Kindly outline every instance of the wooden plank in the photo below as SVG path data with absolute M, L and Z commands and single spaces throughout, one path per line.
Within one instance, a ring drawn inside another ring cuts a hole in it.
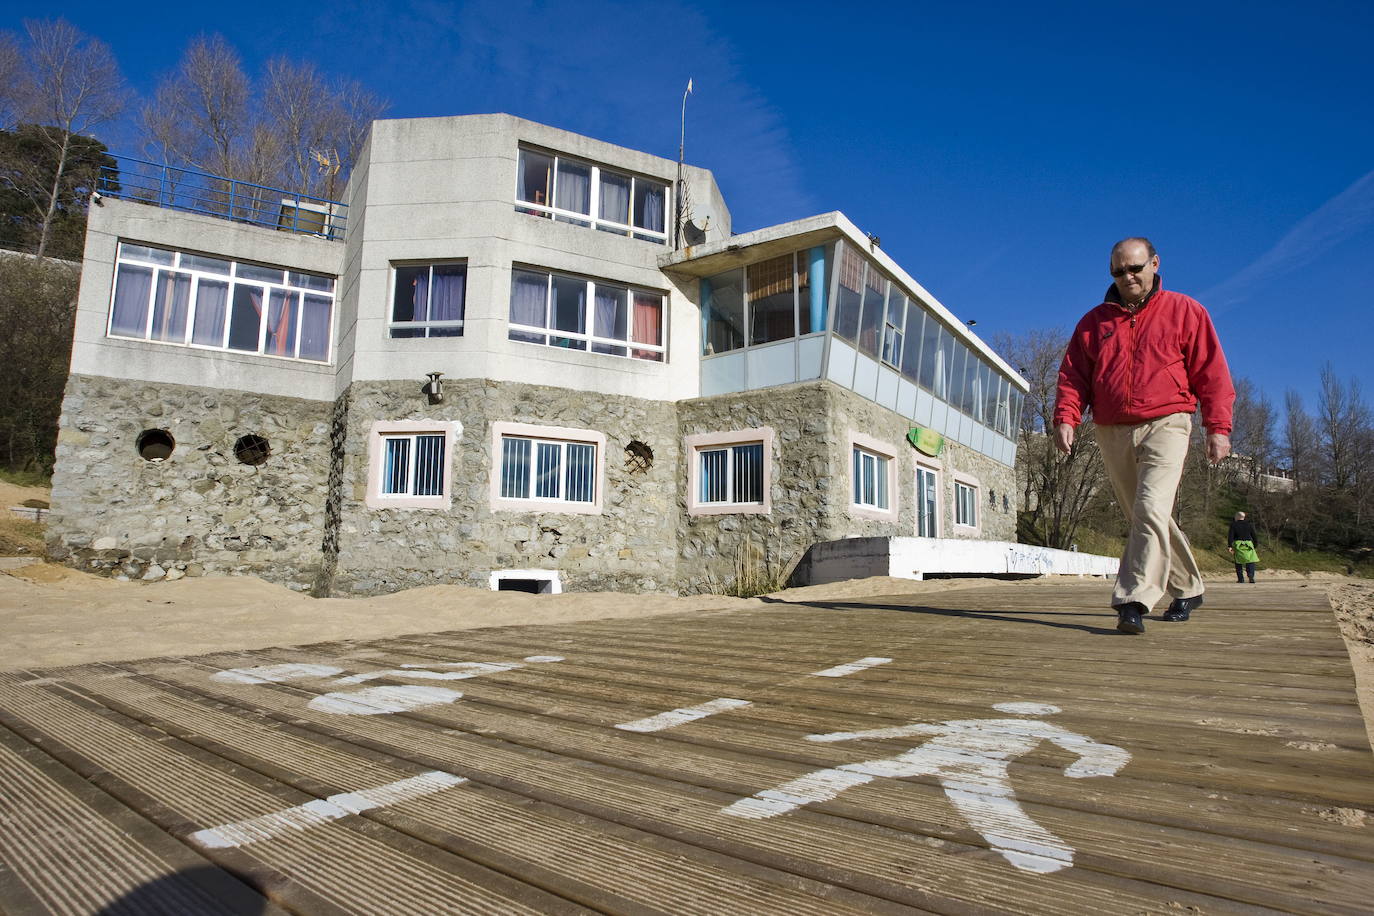
M 94 808 L 123 811 L 166 845 L 208 826 L 273 817 L 438 770 L 468 780 L 447 790 L 204 854 L 299 912 L 412 912 L 421 909 L 653 912 L 1153 912 L 1190 907 L 1207 912 L 1357 913 L 1374 897 L 1374 838 L 1355 824 L 1374 803 L 1374 768 L 1343 644 L 1322 595 L 1290 586 L 1212 590 L 1194 621 L 1173 626 L 1151 619 L 1145 638 L 1114 633 L 1102 582 L 988 587 L 884 599 L 769 606 L 763 610 L 470 631 L 0 675 L 0 716 L 53 771 L 105 801 Z M 875 780 L 764 820 L 729 816 L 734 802 L 815 772 L 886 759 L 922 746 L 928 735 L 817 744 L 807 734 L 985 720 L 1006 700 L 1049 702 L 1062 709 L 1044 721 L 1129 751 L 1131 759 L 1115 777 L 1065 778 L 1077 755 L 1045 742 L 1007 764 L 1017 809 L 1071 851 L 1072 868 L 1029 873 L 962 818 L 937 770 Z M 309 705 L 326 693 L 419 684 L 460 690 L 459 701 L 390 715 L 338 715 Z M 211 680 L 223 668 L 302 662 L 342 668 L 336 676 L 257 684 Z M 613 726 L 724 696 L 751 702 L 651 734 Z M 463 661 L 518 661 L 538 654 L 564 657 L 452 682 L 411 677 Z M 869 656 L 894 660 L 844 677 L 816 678 L 814 672 Z M 0 895 L 15 885 L 15 841 L 0 840 Z M 376 669 L 400 672 L 347 685 L 339 678 Z M 50 882 L 25 905 L 48 906 L 58 887 Z
M 1257 900 L 1272 900 L 1277 896 L 1282 896 L 1285 881 L 1293 880 L 1293 873 L 1285 868 L 1283 861 L 1262 861 L 1263 867 L 1257 867 L 1253 855 L 1249 858 L 1233 851 L 1228 855 L 1222 855 L 1210 849 L 1208 853 L 1227 866 L 1222 873 L 1237 871 L 1234 867 L 1237 861 L 1242 862 L 1248 867 L 1237 869 L 1241 873 L 1248 874 L 1255 872 L 1265 875 L 1274 874 L 1273 887 L 1266 887 Z M 937 797 L 934 802 L 934 807 L 938 809 L 936 813 L 930 816 L 930 823 L 938 823 L 940 818 L 948 819 L 948 804 Z M 789 772 L 782 774 L 775 773 L 764 778 L 772 780 L 775 784 L 782 781 L 789 776 L 797 774 Z M 1327 867 L 1336 868 L 1347 867 L 1350 863 L 1344 860 L 1327 860 Z M 557 744 L 567 750 L 575 743 L 565 734 Z M 1133 861 L 1135 855 L 1123 855 L 1119 861 L 1129 864 Z M 624 749 L 616 749 L 615 758 L 627 755 Z M 455 722 L 445 716 L 445 726 L 451 726 Z M 937 828 L 934 833 L 951 834 L 948 830 L 941 830 Z M 1296 897 L 1289 902 L 1297 904 L 1304 898 Z M 487 736 L 491 736 L 491 730 L 480 729 Z M 1164 842 L 1177 841 L 1177 837 L 1167 838 Z M 479 778 L 486 779 L 491 778 L 486 774 L 482 774 Z M 469 768 L 473 764 L 469 760 Z M 699 779 L 698 783 L 704 780 Z

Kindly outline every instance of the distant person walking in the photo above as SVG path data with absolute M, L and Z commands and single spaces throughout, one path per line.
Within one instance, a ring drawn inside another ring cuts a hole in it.
M 1171 516 L 1190 439 L 1192 413 L 1201 405 L 1208 460 L 1216 464 L 1229 455 L 1234 390 L 1221 344 L 1206 310 L 1191 297 L 1161 288 L 1158 253 L 1148 239 L 1135 236 L 1115 243 L 1108 266 L 1113 280 L 1103 303 L 1088 312 L 1076 326 L 1060 366 L 1054 415 L 1056 448 L 1068 454 L 1085 411 L 1091 409 L 1106 471 L 1129 526 L 1112 600 L 1121 633 L 1144 633 L 1143 618 L 1166 592 L 1173 599 L 1162 619 L 1183 622 L 1202 602 L 1204 583 L 1186 537 Z
M 1249 584 L 1254 584 L 1258 560 L 1257 549 L 1257 539 L 1253 524 L 1248 520 L 1245 511 L 1238 511 L 1228 529 L 1228 550 L 1232 556 L 1238 584 L 1245 582 L 1247 575 Z

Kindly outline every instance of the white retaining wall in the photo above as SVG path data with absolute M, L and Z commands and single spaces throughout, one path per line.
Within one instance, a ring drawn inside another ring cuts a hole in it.
M 864 537 L 821 542 L 812 547 L 797 570 L 799 584 L 818 584 L 872 576 L 887 576 L 920 580 L 927 574 L 1026 574 L 1037 575 L 1064 574 L 1115 576 L 1120 562 L 1117 558 L 1000 541 L 904 537 Z

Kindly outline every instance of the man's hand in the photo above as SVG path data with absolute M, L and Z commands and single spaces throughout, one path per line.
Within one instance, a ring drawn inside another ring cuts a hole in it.
M 1207 458 L 1210 463 L 1217 464 L 1231 454 L 1231 444 L 1229 435 L 1221 433 L 1210 433 L 1207 437 Z
M 1066 423 L 1062 423 L 1057 425 L 1055 432 L 1055 443 L 1058 451 L 1066 455 L 1070 453 L 1075 437 L 1075 429 L 1073 425 Z

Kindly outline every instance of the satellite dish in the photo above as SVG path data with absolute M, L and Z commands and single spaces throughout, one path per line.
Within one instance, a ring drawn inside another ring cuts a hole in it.
M 683 223 L 683 242 L 688 246 L 693 246 L 701 244 L 706 240 L 706 229 L 709 224 L 709 217 L 707 217 L 700 226 L 694 220 L 688 220 Z

